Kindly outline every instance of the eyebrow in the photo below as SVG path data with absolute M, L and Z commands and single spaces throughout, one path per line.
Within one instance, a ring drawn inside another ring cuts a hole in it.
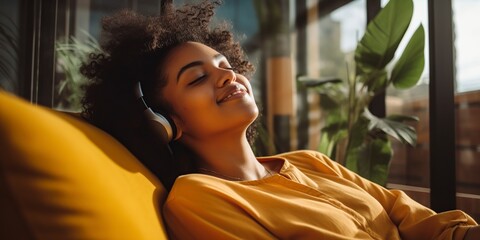
M 190 63 L 189 63 L 182 67 L 179 71 L 177 75 L 177 82 L 179 81 L 180 75 L 188 69 L 199 65 L 203 65 L 205 63 L 201 61 L 195 61 Z M 225 56 L 221 54 L 217 54 L 213 56 L 214 60 L 219 60 L 217 59 L 225 58 Z

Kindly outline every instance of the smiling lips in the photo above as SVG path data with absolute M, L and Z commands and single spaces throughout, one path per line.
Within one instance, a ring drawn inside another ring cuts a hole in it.
M 237 98 L 242 97 L 247 93 L 246 89 L 243 88 L 238 86 L 239 87 L 236 87 L 232 90 L 224 97 L 220 99 L 217 103 L 220 103 L 228 101 L 228 100 Z

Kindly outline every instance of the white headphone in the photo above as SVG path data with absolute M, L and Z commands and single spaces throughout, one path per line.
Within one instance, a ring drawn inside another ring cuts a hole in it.
M 137 101 L 137 105 L 139 105 L 143 113 L 150 124 L 152 129 L 156 135 L 160 136 L 162 143 L 168 143 L 177 138 L 177 130 L 175 125 L 173 121 L 167 117 L 159 113 L 153 111 L 146 103 L 143 97 L 143 93 L 140 82 L 136 82 L 134 92 Z

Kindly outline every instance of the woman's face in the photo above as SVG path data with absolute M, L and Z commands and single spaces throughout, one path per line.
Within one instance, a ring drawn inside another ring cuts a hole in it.
M 169 54 L 162 69 L 166 74 L 167 84 L 162 93 L 163 97 L 172 107 L 174 112 L 171 116 L 182 133 L 182 139 L 189 138 L 198 140 L 207 139 L 219 134 L 233 132 L 244 132 L 249 125 L 255 120 L 258 114 L 258 109 L 256 105 L 250 83 L 244 76 L 234 72 L 226 58 L 212 48 L 197 42 L 187 42 L 173 49 Z

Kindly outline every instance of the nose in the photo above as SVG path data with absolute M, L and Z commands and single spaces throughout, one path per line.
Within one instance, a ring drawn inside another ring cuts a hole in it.
M 219 72 L 218 79 L 216 83 L 217 87 L 220 88 L 221 88 L 231 83 L 236 81 L 236 76 L 234 71 L 230 69 L 225 69 L 219 68 Z

